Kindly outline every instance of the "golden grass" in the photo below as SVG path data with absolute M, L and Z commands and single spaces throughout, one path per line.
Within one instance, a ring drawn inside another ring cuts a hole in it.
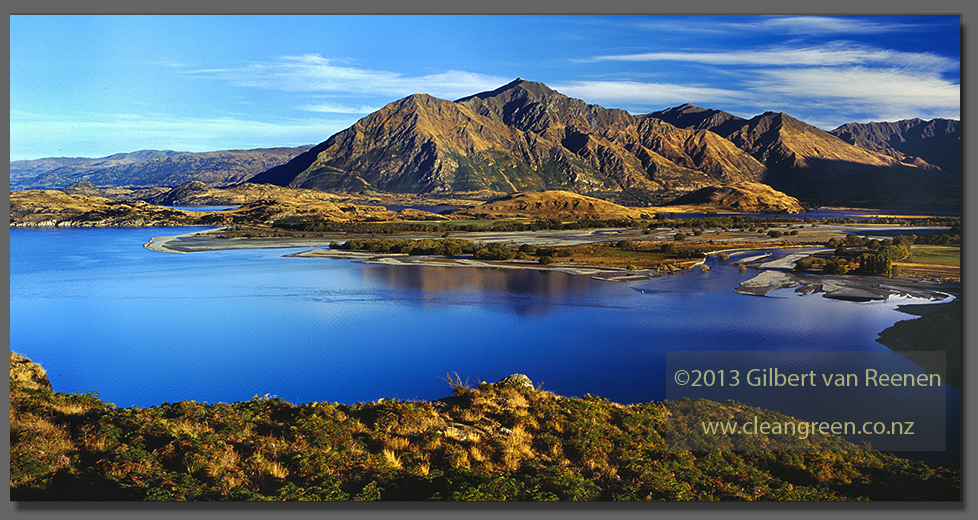
M 462 442 L 468 441 L 468 433 L 456 427 L 452 426 L 447 426 L 442 432 L 445 438 L 446 438 Z
M 226 474 L 240 469 L 240 464 L 241 460 L 239 454 L 235 452 L 231 446 L 227 446 L 225 452 L 210 460 L 205 464 L 204 471 L 206 475 L 212 478 L 216 478 Z
M 40 388 L 47 387 L 46 371 L 39 365 L 30 361 L 29 359 L 17 353 L 10 351 L 10 378 L 11 382 L 20 384 L 26 387 L 35 389 Z
M 475 445 L 469 446 L 469 454 L 472 460 L 479 462 L 486 460 L 486 456 L 484 455 L 479 447 Z
M 533 458 L 532 443 L 532 435 L 524 429 L 523 425 L 516 425 L 511 429 L 504 442 L 505 443 L 502 449 L 502 468 L 506 471 L 514 471 L 518 469 L 523 459 Z
M 458 416 L 459 420 L 463 422 L 467 422 L 474 423 L 479 421 L 484 417 L 484 413 L 480 410 L 472 408 L 465 408 Z
M 260 481 L 268 479 L 284 479 L 289 473 L 288 469 L 277 461 L 269 460 L 258 454 L 256 454 L 248 459 L 245 464 L 244 471 L 251 477 L 253 481 Z
M 267 467 L 266 474 L 271 476 L 277 479 L 283 479 L 288 476 L 289 472 L 287 468 L 281 464 L 277 462 L 270 462 Z
M 512 448 L 517 453 L 526 457 L 532 457 L 532 442 L 533 438 L 532 434 L 525 430 L 524 425 L 516 425 L 511 430 L 507 438 L 507 446 Z
M 92 408 L 83 404 L 73 403 L 57 403 L 50 406 L 56 412 L 67 415 L 81 415 Z
M 467 451 L 463 451 L 458 453 L 458 455 L 452 459 L 450 464 L 453 469 L 466 469 L 470 468 L 469 456 Z
M 403 437 L 395 436 L 393 437 L 389 436 L 385 436 L 383 440 L 383 444 L 388 448 L 395 451 L 405 451 L 410 447 L 411 443 L 410 439 Z
M 43 418 L 37 418 L 28 422 L 18 420 L 14 421 L 12 416 L 10 431 L 11 435 L 26 436 L 32 437 L 29 443 L 34 452 L 47 458 L 75 450 L 75 445 L 71 440 L 67 431 L 48 420 Z
M 107 451 L 111 445 L 107 438 L 96 433 L 88 433 L 83 437 L 82 444 L 84 449 L 98 453 Z
M 403 469 L 403 466 L 401 462 L 400 458 L 393 450 L 385 448 L 381 452 L 385 464 L 395 469 Z
M 204 423 L 200 423 L 186 420 L 181 420 L 173 424 L 170 428 L 171 434 L 178 437 L 182 435 L 198 435 L 213 431 L 213 429 L 208 425 Z

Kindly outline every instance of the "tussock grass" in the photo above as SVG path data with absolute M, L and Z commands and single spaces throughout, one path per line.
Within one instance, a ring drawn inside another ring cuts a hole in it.
M 231 404 L 169 403 L 148 408 L 117 408 L 89 395 L 61 394 L 36 384 L 37 369 L 11 355 L 11 498 L 15 500 L 550 500 L 943 500 L 960 498 L 959 469 L 935 467 L 860 449 L 835 438 L 824 438 L 819 452 L 725 451 L 694 452 L 670 449 L 664 441 L 670 421 L 691 421 L 704 411 L 735 417 L 747 413 L 780 418 L 777 414 L 736 404 L 686 401 L 621 405 L 597 397 L 563 398 L 535 388 L 500 387 L 485 383 L 472 388 L 455 375 L 450 404 L 388 400 L 350 405 L 315 403 L 296 405 L 269 396 Z M 14 367 L 28 375 L 14 377 Z
M 50 384 L 47 379 L 45 370 L 39 365 L 30 361 L 29 359 L 17 353 L 10 351 L 10 379 L 11 383 L 16 383 L 27 388 L 50 388 Z
M 400 458 L 396 453 L 396 452 L 390 449 L 384 449 L 382 452 L 383 459 L 386 464 L 391 467 L 395 469 L 403 469 L 403 466 L 400 460 Z

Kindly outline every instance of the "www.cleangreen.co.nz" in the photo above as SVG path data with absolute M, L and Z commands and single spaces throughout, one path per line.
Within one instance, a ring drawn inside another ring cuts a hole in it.
M 703 433 L 707 435 L 775 435 L 794 436 L 803 440 L 816 433 L 838 435 L 914 435 L 914 421 L 897 422 L 868 421 L 861 424 L 853 421 L 838 422 L 784 421 L 774 421 L 760 420 L 756 415 L 752 421 L 745 422 L 731 421 L 720 421 L 714 422 L 704 421 L 700 423 Z

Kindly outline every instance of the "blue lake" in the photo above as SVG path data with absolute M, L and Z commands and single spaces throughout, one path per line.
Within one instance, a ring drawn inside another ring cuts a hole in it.
M 342 260 L 282 257 L 302 249 L 233 250 L 182 254 L 154 253 L 141 246 L 152 237 L 194 231 L 194 229 L 63 229 L 10 231 L 10 347 L 43 365 L 57 392 L 97 392 L 103 400 L 122 406 L 146 406 L 183 400 L 230 402 L 269 394 L 297 403 L 320 401 L 351 403 L 381 398 L 434 399 L 449 395 L 448 374 L 476 384 L 523 372 L 548 391 L 567 396 L 596 395 L 624 403 L 666 399 L 666 353 L 672 351 L 889 351 L 875 340 L 880 331 L 911 316 L 896 311 L 897 305 L 927 301 L 894 297 L 882 302 L 849 302 L 780 290 L 763 297 L 734 294 L 733 288 L 757 272 L 711 262 L 712 269 L 629 283 L 598 281 L 585 276 L 527 270 L 368 265 Z M 959 391 L 948 388 L 948 430 L 958 428 Z M 904 356 L 894 356 L 893 371 L 920 373 L 922 369 Z

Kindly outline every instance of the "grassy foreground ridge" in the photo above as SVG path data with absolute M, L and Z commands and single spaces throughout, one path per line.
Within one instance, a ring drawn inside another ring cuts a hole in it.
M 772 420 L 786 420 L 786 416 L 736 403 L 686 400 L 622 405 L 592 396 L 567 398 L 534 388 L 526 377 L 511 376 L 495 384 L 482 383 L 474 389 L 453 380 L 453 396 L 436 401 L 382 401 L 349 405 L 318 402 L 295 405 L 278 398 L 258 397 L 242 402 L 209 404 L 186 401 L 144 408 L 120 408 L 100 400 L 95 394 L 54 393 L 41 367 L 14 353 L 10 354 L 11 500 L 316 500 L 447 500 L 452 501 L 543 500 L 719 500 L 723 501 L 960 500 L 960 473 L 958 468 L 937 467 L 862 449 L 830 435 L 811 439 L 813 451 L 673 451 L 666 444 L 671 424 L 689 424 L 706 415 L 744 420 L 755 415 Z M 759 450 L 774 440 L 760 436 L 751 440 Z

